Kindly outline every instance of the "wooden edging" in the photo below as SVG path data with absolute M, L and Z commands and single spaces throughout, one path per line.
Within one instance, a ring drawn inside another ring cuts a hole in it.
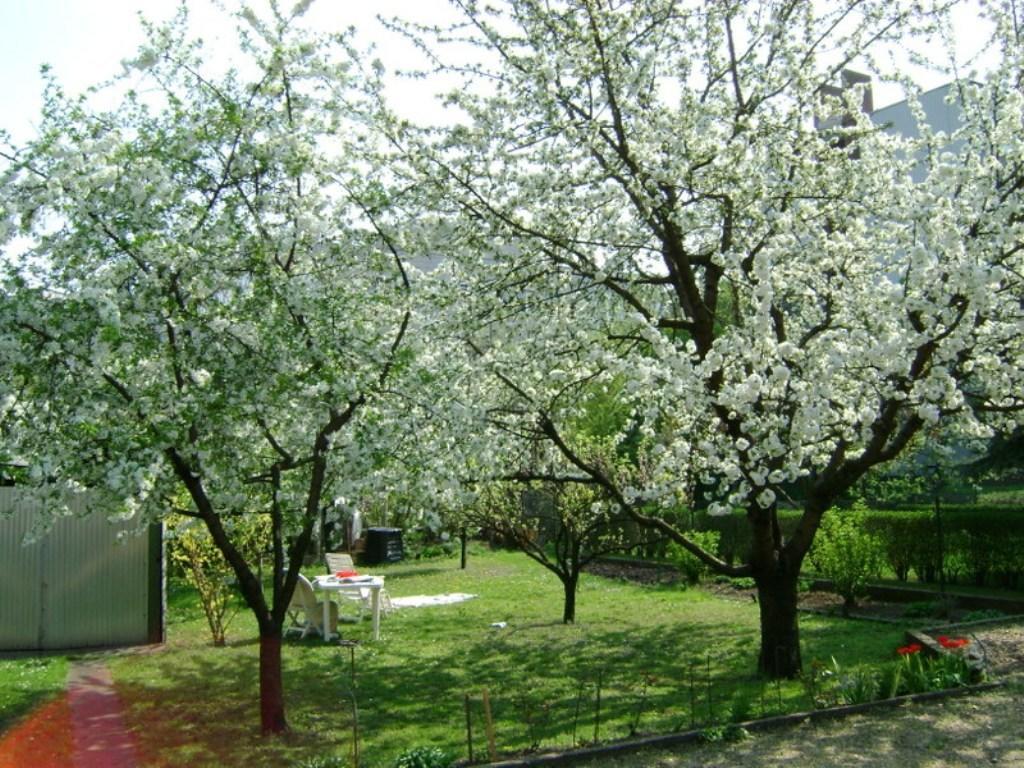
M 738 728 L 742 728 L 749 732 L 765 731 L 791 725 L 843 717 L 885 707 L 895 707 L 910 703 L 937 700 L 990 691 L 1003 687 L 1002 681 L 908 695 L 859 704 L 842 706 L 759 719 L 733 724 Z M 566 765 L 586 758 L 600 757 L 646 749 L 675 746 L 699 741 L 705 736 L 704 728 L 682 732 L 641 738 L 554 753 L 546 753 L 482 764 L 479 768 L 533 768 L 537 766 Z M 466 766 L 471 764 L 461 760 L 457 765 Z
M 799 612 L 830 618 L 834 618 L 848 620 L 863 621 L 894 625 L 906 626 L 907 622 L 906 619 L 871 616 L 853 613 L 844 616 L 840 613 L 836 613 L 833 609 L 824 609 L 813 607 L 798 607 Z
M 1005 624 L 1011 624 L 1024 622 L 1024 614 L 1015 614 L 992 618 L 982 619 L 969 622 L 948 623 L 931 626 L 920 630 L 934 636 L 935 633 L 974 629 Z
M 867 585 L 867 592 L 870 597 L 890 602 L 937 601 L 943 599 L 943 594 L 936 589 L 875 582 Z M 1009 614 L 1020 613 L 1024 608 L 1024 598 L 1013 596 L 995 596 L 958 591 L 955 584 L 946 589 L 945 598 L 982 609 L 986 607 L 1002 611 Z M 810 587 L 811 591 L 833 591 L 833 582 L 827 579 L 816 578 L 811 581 Z

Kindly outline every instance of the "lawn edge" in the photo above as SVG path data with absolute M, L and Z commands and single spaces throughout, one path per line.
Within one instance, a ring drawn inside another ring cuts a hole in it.
M 996 690 L 1005 686 L 1007 682 L 1000 680 L 938 691 L 931 691 L 851 705 L 832 707 L 735 723 L 736 727 L 752 732 L 766 731 L 807 722 L 840 718 L 881 708 L 891 708 L 911 703 L 941 700 Z M 695 729 L 689 731 L 630 739 L 602 745 L 558 752 L 551 752 L 487 763 L 456 761 L 455 766 L 477 766 L 481 768 L 530 768 L 541 766 L 569 764 L 583 759 L 698 742 L 704 737 L 705 729 Z

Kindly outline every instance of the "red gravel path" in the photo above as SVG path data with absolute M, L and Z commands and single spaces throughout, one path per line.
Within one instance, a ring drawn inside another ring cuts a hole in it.
M 116 692 L 108 668 L 102 663 L 72 664 L 68 680 L 68 700 L 72 718 L 75 754 L 74 768 L 135 768 L 138 764 L 137 752 L 134 740 L 129 733 L 122 713 L 121 702 Z
M 65 694 L 37 709 L 0 737 L 0 768 L 67 768 L 73 765 L 71 758 L 73 752 L 71 715 Z
M 40 707 L 0 738 L 0 768 L 136 768 L 138 764 L 137 750 L 123 717 L 120 702 L 106 666 L 100 662 L 74 663 L 69 672 L 66 694 Z

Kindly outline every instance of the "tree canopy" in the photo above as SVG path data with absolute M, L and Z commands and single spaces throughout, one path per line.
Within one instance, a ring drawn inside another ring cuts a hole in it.
M 0 284 L 0 414 L 9 453 L 38 488 L 81 487 L 130 516 L 176 511 L 202 519 L 230 563 L 261 626 L 265 730 L 282 730 L 279 641 L 285 608 L 318 513 L 330 501 L 375 485 L 399 441 L 433 440 L 397 477 L 407 484 L 419 466 L 585 486 L 723 573 L 754 576 L 762 613 L 761 670 L 782 676 L 800 671 L 795 580 L 824 514 L 866 471 L 898 456 L 932 426 L 975 437 L 1015 426 L 1024 407 L 1024 130 L 1020 25 L 1012 7 L 983 2 L 1002 63 L 982 82 L 957 77 L 948 93 L 962 120 L 950 133 L 928 126 L 914 92 L 907 93 L 918 131 L 905 137 L 882 129 L 861 111 L 865 86 L 834 87 L 851 62 L 944 28 L 945 9 L 888 0 L 810 3 L 798 0 L 693 4 L 668 0 L 481 3 L 455 0 L 464 22 L 453 30 L 409 30 L 464 87 L 450 95 L 454 125 L 425 133 L 393 120 L 380 106 L 379 68 L 365 65 L 346 36 L 301 32 L 302 1 L 292 13 L 239 11 L 241 67 L 217 74 L 179 21 L 150 29 L 150 41 L 133 62 L 144 88 L 122 78 L 118 108 L 104 112 L 49 85 L 38 138 L 2 151 L 0 237 L 7 255 Z M 728 565 L 673 526 L 663 513 L 694 499 L 700 487 L 712 512 L 744 507 L 755 542 L 747 563 Z M 231 538 L 232 521 L 254 513 L 271 517 L 274 575 L 269 601 Z M 420 315 L 407 256 L 438 256 L 449 256 L 424 295 L 439 312 Z M 795 482 L 803 486 L 804 512 L 792 538 L 782 538 L 776 511 L 781 493 Z M 589 460 L 578 424 L 601 415 L 610 461 Z M 447 434 L 415 423 L 430 404 L 456 428 Z M 476 61 L 449 60 L 448 42 L 480 54 Z
M 964 435 L 988 435 L 1019 420 L 1021 409 L 1024 248 L 1021 50 L 1017 20 L 999 4 L 984 4 L 1003 63 L 982 83 L 958 78 L 948 92 L 962 122 L 952 133 L 929 126 L 912 90 L 907 94 L 918 130 L 907 136 L 884 130 L 861 111 L 865 85 L 835 86 L 852 61 L 946 27 L 944 12 L 901 2 L 768 2 L 690 4 L 668 1 L 545 3 L 526 1 L 493 4 L 458 3 L 465 18 L 432 46 L 443 68 L 466 76 L 466 85 L 450 97 L 466 117 L 440 138 L 413 145 L 410 156 L 460 222 L 459 241 L 469 254 L 458 266 L 474 297 L 457 305 L 466 363 L 492 375 L 468 378 L 466 399 L 479 404 L 495 457 L 558 466 L 565 482 L 594 482 L 637 520 L 659 529 L 720 572 L 752 575 L 759 585 L 763 632 L 760 667 L 769 673 L 791 675 L 800 669 L 795 607 L 797 575 L 826 509 L 867 470 L 899 455 L 921 430 L 941 424 Z M 613 440 L 632 443 L 639 471 L 624 483 L 585 458 L 569 432 L 589 393 L 614 382 L 630 415 Z M 713 514 L 744 507 L 756 542 L 748 563 L 730 567 L 663 518 L 699 484 Z M 804 513 L 791 539 L 783 539 L 775 510 L 782 492 L 794 482 L 803 486 Z M 461 63 L 447 40 L 475 45 L 479 60 Z
M 0 312 L 0 400 L 11 453 L 26 462 L 29 484 L 43 492 L 87 488 L 95 509 L 145 521 L 172 511 L 202 520 L 231 567 L 261 632 L 262 729 L 275 732 L 286 728 L 280 676 L 280 638 L 287 605 L 321 509 L 379 483 L 379 473 L 402 433 L 393 415 L 400 409 L 406 424 L 415 408 L 400 395 L 418 344 L 407 258 L 412 199 L 392 190 L 377 123 L 381 117 L 376 69 L 364 66 L 347 36 L 301 29 L 302 2 L 289 14 L 272 5 L 262 17 L 245 6 L 238 13 L 238 68 L 223 72 L 207 64 L 201 43 L 189 36 L 185 7 L 172 23 L 148 27 L 149 41 L 112 88 L 117 108 L 100 110 L 87 97 L 70 98 L 51 80 L 37 137 L 25 146 L 4 148 L 0 168 L 0 231 L 5 251 Z M 273 580 L 267 593 L 234 535 L 237 522 L 253 516 L 270 518 Z

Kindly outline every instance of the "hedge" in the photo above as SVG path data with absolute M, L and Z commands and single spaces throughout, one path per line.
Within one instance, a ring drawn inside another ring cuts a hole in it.
M 897 510 L 869 510 L 864 513 L 866 528 L 882 540 L 888 565 L 899 580 L 907 582 L 912 572 L 918 581 L 932 583 L 938 579 L 940 559 L 944 567 L 947 582 L 1024 590 L 1024 509 L 982 505 L 943 505 L 941 509 L 943 547 L 940 553 L 938 530 L 933 507 L 925 507 Z M 731 515 L 717 517 L 697 512 L 694 523 L 697 530 L 719 532 L 718 555 L 731 563 L 745 560 L 750 551 L 750 531 L 743 511 L 737 510 Z M 801 514 L 799 510 L 779 510 L 780 527 L 784 536 L 791 536 Z

